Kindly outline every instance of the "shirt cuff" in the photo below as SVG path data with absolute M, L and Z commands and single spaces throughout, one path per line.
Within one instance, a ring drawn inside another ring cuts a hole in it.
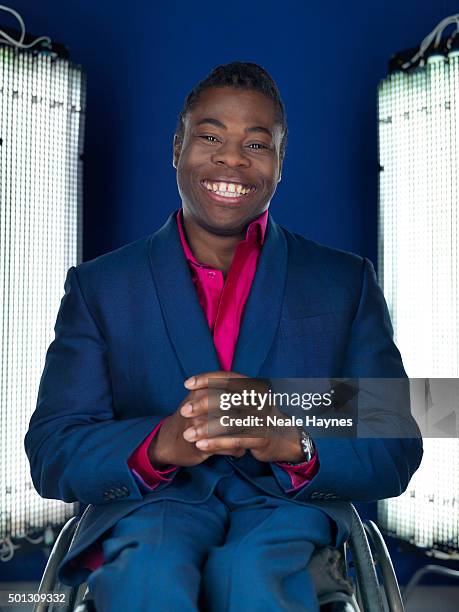
M 319 462 L 317 448 L 314 456 L 311 460 L 297 465 L 292 466 L 284 462 L 274 462 L 290 476 L 292 488 L 287 491 L 290 492 L 297 491 L 311 481 L 318 471 L 319 467 Z
M 154 437 L 158 432 L 164 420 L 164 418 L 135 450 L 129 458 L 127 463 L 139 483 L 148 489 L 153 490 L 163 482 L 168 482 L 173 479 L 166 476 L 177 470 L 179 466 L 169 466 L 165 469 L 160 470 L 153 467 L 148 456 L 148 449 L 151 442 Z

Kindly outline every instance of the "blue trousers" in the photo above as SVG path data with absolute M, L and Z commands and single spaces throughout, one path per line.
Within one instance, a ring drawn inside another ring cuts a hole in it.
M 122 610 L 133 612 L 187 612 L 199 610 L 209 612 L 316 612 L 319 608 L 314 586 L 306 567 L 316 546 L 330 545 L 332 541 L 331 520 L 321 510 L 295 504 L 288 500 L 269 496 L 235 473 L 231 477 L 222 479 L 210 497 L 204 502 L 197 504 L 166 500 L 152 502 L 141 507 L 124 517 L 111 529 L 103 543 L 105 563 L 88 577 L 88 586 L 98 612 L 118 612 Z

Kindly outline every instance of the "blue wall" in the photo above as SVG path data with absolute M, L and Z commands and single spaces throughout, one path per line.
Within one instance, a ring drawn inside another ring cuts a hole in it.
M 31 34 L 47 35 L 67 45 L 74 61 L 82 64 L 87 75 L 87 121 L 85 163 L 84 256 L 89 259 L 156 230 L 169 212 L 180 206 L 172 164 L 172 138 L 178 112 L 189 89 L 216 65 L 236 59 L 259 62 L 271 73 L 279 85 L 287 110 L 290 134 L 282 181 L 270 208 L 277 221 L 316 240 L 370 257 L 376 263 L 377 159 L 376 140 L 376 85 L 386 74 L 387 61 L 393 52 L 417 45 L 443 17 L 459 11 L 458 0 L 391 0 L 318 3 L 288 0 L 280 2 L 234 0 L 230 3 L 175 1 L 156 3 L 146 0 L 116 4 L 111 0 L 10 0 L 9 5 L 21 13 Z M 413 564 L 406 555 L 397 567 L 403 578 L 413 571 Z M 13 27 L 14 21 L 0 13 L 0 24 Z
M 21 12 L 30 31 L 38 35 L 46 34 L 68 46 L 73 60 L 84 65 L 88 82 L 85 184 L 85 260 L 154 231 L 163 222 L 167 213 L 180 205 L 171 160 L 171 143 L 177 115 L 187 91 L 215 65 L 236 59 L 255 61 L 266 67 L 277 81 L 286 104 L 290 134 L 282 181 L 271 206 L 276 220 L 319 241 L 376 258 L 377 155 L 376 150 L 376 85 L 385 74 L 388 57 L 395 51 L 414 46 L 444 17 L 458 11 L 458 0 L 391 0 L 318 3 L 288 0 L 281 2 L 234 0 L 230 4 L 185 1 L 116 3 L 111 0 L 14 0 L 9 4 Z M 10 26 L 14 21 L 0 15 L 0 22 Z

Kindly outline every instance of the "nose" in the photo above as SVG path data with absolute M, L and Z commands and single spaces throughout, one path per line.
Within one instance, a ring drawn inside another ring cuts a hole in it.
M 250 160 L 245 154 L 244 149 L 238 144 L 227 141 L 217 148 L 219 149 L 212 154 L 212 162 L 218 165 L 224 165 L 230 168 L 245 167 L 250 166 Z

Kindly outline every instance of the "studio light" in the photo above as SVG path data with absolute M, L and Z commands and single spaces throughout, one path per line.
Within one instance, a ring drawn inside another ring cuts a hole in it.
M 443 21 L 423 42 L 417 54 L 403 53 L 393 58 L 389 74 L 379 85 L 378 100 L 380 181 L 379 190 L 379 278 L 387 300 L 393 323 L 396 343 L 401 353 L 409 377 L 433 379 L 431 393 L 435 393 L 435 378 L 459 378 L 459 252 L 458 198 L 459 188 L 458 163 L 459 128 L 459 50 L 456 46 L 459 16 L 454 16 Z M 459 557 L 459 444 L 454 425 L 449 438 L 424 438 L 424 459 L 404 495 L 378 503 L 378 519 L 386 533 L 410 543 L 436 557 Z M 453 23 L 457 28 L 449 39 L 441 38 L 443 30 Z
M 39 541 L 45 529 L 61 525 L 76 512 L 73 505 L 54 500 L 44 500 L 35 492 L 30 476 L 30 470 L 23 443 L 30 417 L 35 408 L 39 383 L 47 347 L 54 337 L 53 329 L 67 269 L 81 260 L 82 238 L 82 210 L 81 193 L 84 102 L 85 89 L 83 73 L 44 39 L 45 45 L 28 44 L 24 33 L 12 44 L 10 34 L 0 30 L 0 286 L 1 322 L 0 428 L 2 435 L 0 449 L 0 555 L 3 561 L 10 559 L 21 537 Z

